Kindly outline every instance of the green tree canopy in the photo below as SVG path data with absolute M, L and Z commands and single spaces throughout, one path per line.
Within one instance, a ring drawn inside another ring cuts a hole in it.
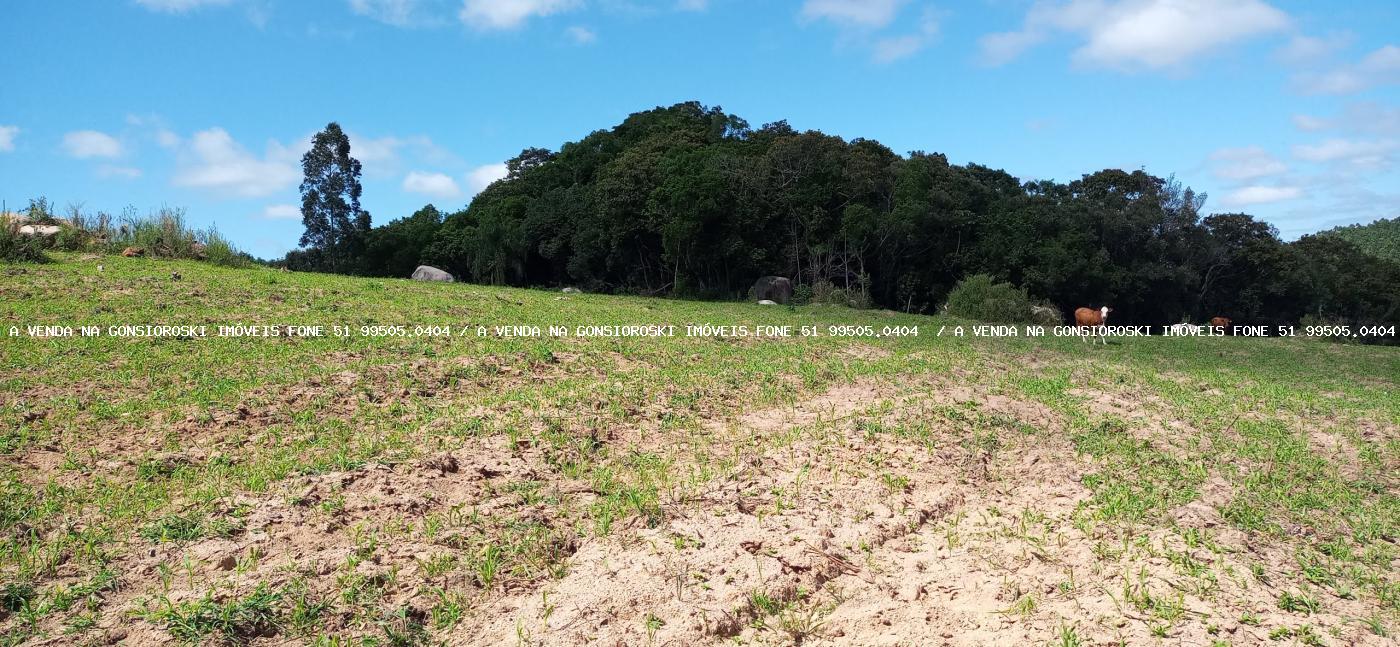
M 313 137 L 311 149 L 301 158 L 304 176 L 301 186 L 303 223 L 305 230 L 300 240 L 301 246 L 316 250 L 317 255 L 329 271 L 350 271 L 357 265 L 370 224 L 370 216 L 359 207 L 362 188 L 360 183 L 361 165 L 351 154 L 350 140 L 337 123 L 332 122 Z

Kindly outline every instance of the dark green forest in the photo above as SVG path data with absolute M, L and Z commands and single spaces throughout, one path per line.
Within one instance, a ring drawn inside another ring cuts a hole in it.
M 901 156 L 873 139 L 847 140 L 812 130 L 799 132 L 782 121 L 755 128 L 737 116 L 692 102 L 632 114 L 623 123 L 554 149 L 528 148 L 508 162 L 509 175 L 478 194 L 464 210 L 445 213 L 430 205 L 404 218 L 345 237 L 340 242 L 294 251 L 283 262 L 292 269 L 341 271 L 374 276 L 407 277 L 420 262 L 445 269 L 464 281 L 516 286 L 576 286 L 588 291 L 721 299 L 743 298 L 757 277 L 789 276 L 801 295 L 841 294 L 848 302 L 913 312 L 932 312 L 963 277 L 982 273 L 1013 284 L 1066 313 L 1080 306 L 1111 305 L 1118 323 L 1166 324 L 1226 315 L 1239 323 L 1280 325 L 1314 321 L 1362 325 L 1400 321 L 1400 263 L 1365 252 L 1346 236 L 1318 235 L 1284 243 L 1273 226 L 1242 213 L 1203 213 L 1206 198 L 1172 178 L 1110 168 L 1067 182 L 1020 180 L 1004 171 L 973 163 L 957 166 L 941 154 L 916 151 Z
M 1335 228 L 1320 233 L 1320 235 L 1334 236 L 1352 243 L 1365 252 L 1377 257 L 1394 262 L 1400 263 L 1400 218 L 1393 219 L 1381 219 L 1365 225 L 1355 224 Z

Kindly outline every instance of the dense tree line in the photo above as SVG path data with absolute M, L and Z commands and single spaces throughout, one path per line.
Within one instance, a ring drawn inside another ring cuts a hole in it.
M 1242 323 L 1285 324 L 1308 318 L 1357 324 L 1400 320 L 1400 265 L 1364 253 L 1339 237 L 1312 236 L 1285 244 L 1273 227 L 1242 213 L 1203 215 L 1205 197 L 1173 180 L 1137 171 L 1103 170 L 1067 183 L 1020 180 L 1003 171 L 976 164 L 952 165 L 944 155 L 917 151 L 901 156 L 876 141 L 797 131 L 783 121 L 754 128 L 737 116 L 691 102 L 634 114 L 612 130 L 600 130 L 554 151 L 532 147 L 508 162 L 508 176 L 485 189 L 464 210 L 443 214 L 432 206 L 364 233 L 352 272 L 404 278 L 420 262 L 443 268 L 466 280 L 493 284 L 549 286 L 575 285 L 591 291 L 675 295 L 704 298 L 742 298 L 757 277 L 774 274 L 790 277 L 800 290 L 824 287 L 862 295 L 878 306 L 916 312 L 933 310 L 963 276 L 982 273 L 1012 283 L 1067 312 L 1078 306 L 1110 304 L 1119 322 L 1165 324 L 1224 315 Z M 290 255 L 289 265 L 316 268 L 316 249 Z
M 1339 227 L 1318 234 L 1338 237 L 1354 244 L 1363 251 L 1377 257 L 1400 263 L 1400 217 L 1392 219 L 1380 219 L 1368 224 L 1356 224 Z

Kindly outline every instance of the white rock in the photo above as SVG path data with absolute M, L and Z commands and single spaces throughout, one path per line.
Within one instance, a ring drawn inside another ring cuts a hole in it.
M 23 225 L 18 229 L 19 233 L 24 235 L 53 236 L 60 232 L 63 229 L 57 225 Z
M 454 282 L 455 278 L 450 273 L 434 267 L 424 265 L 420 265 L 413 272 L 411 278 L 418 281 L 429 281 Z

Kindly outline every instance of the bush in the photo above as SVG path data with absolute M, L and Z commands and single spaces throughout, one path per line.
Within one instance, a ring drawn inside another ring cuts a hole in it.
M 58 250 L 65 251 L 82 251 L 91 247 L 93 235 L 89 231 L 80 227 L 64 224 L 60 224 L 61 229 L 53 238 L 53 247 Z
M 1342 318 L 1319 315 L 1310 313 L 1302 316 L 1296 329 L 1299 335 L 1305 335 L 1310 328 L 1329 328 L 1340 329 L 1344 327 L 1350 328 L 1355 335 L 1357 326 L 1352 322 Z M 1311 338 L 1335 343 L 1350 344 L 1367 342 L 1378 343 L 1385 343 L 1384 339 L 1364 340 L 1358 337 L 1346 337 L 1339 334 L 1322 334 Z
M 201 234 L 202 241 L 205 246 L 203 253 L 204 259 L 212 264 L 231 267 L 245 267 L 252 264 L 252 260 L 249 255 L 236 249 L 228 240 L 224 238 L 213 228 Z
M 112 251 L 119 251 L 127 246 L 142 247 L 150 256 L 170 258 L 196 258 L 197 233 L 184 224 L 184 209 L 163 207 L 147 218 L 136 218 L 128 212 L 110 244 Z
M 1064 316 L 1060 309 L 1052 303 L 1043 300 L 1032 305 L 1030 317 L 1031 321 L 1038 325 L 1049 327 L 1059 326 L 1065 323 Z
M 814 292 L 811 286 L 805 284 L 795 286 L 791 302 L 793 305 L 800 306 L 807 305 L 813 302 L 813 296 Z
M 806 296 L 806 302 L 817 304 L 839 305 L 857 309 L 867 309 L 872 305 L 866 286 L 868 281 L 862 277 L 861 284 L 847 288 L 839 288 L 829 281 L 818 281 L 810 289 Z M 793 303 L 797 303 L 795 290 Z
M 25 211 L 30 221 L 34 223 L 43 224 L 52 224 L 56 221 L 56 217 L 53 211 L 53 206 L 45 196 L 29 199 L 29 205 Z
M 201 260 L 230 267 L 246 267 L 257 263 L 255 258 L 239 250 L 213 227 L 205 230 L 191 229 L 184 223 L 184 209 L 164 207 L 144 217 L 138 215 L 133 206 L 123 211 L 121 226 L 113 226 L 112 217 L 104 212 L 98 212 L 95 217 L 84 214 L 80 204 L 69 206 L 67 219 L 56 219 L 47 198 L 32 198 L 27 212 L 30 225 L 58 225 L 59 231 L 51 236 L 22 235 L 19 231 L 24 221 L 0 214 L 0 260 L 7 262 L 46 262 L 45 249 L 74 252 L 119 253 L 128 247 L 141 247 L 148 256 L 159 258 Z
M 251 257 L 237 249 L 213 227 L 206 230 L 193 230 L 184 223 L 184 209 L 164 207 L 145 217 L 137 217 L 130 208 L 123 216 L 123 224 L 112 232 L 99 237 L 108 239 L 108 252 L 117 253 L 129 246 L 143 248 L 151 257 L 199 260 L 206 260 L 214 264 L 235 267 L 245 267 L 252 263 Z
M 49 260 L 44 251 L 46 243 L 43 237 L 23 234 L 19 232 L 21 225 L 19 221 L 5 217 L 0 217 L 0 261 L 11 263 L 29 262 L 34 263 L 43 263 Z
M 950 292 L 947 303 L 947 313 L 960 317 L 994 323 L 1027 323 L 1031 321 L 1031 300 L 1024 289 L 1020 289 L 1008 283 L 997 283 L 990 275 L 978 274 L 963 279 Z

